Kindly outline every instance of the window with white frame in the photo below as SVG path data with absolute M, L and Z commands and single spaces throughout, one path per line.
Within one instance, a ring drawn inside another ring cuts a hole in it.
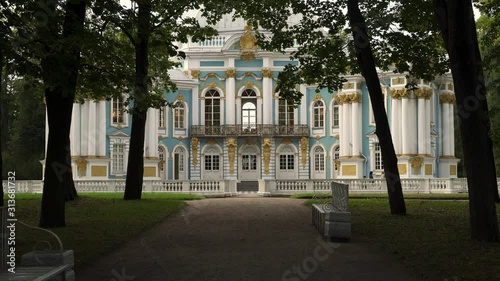
M 205 97 L 205 126 L 219 126 L 221 123 L 221 104 L 220 93 L 216 90 L 210 90 L 206 92 Z
M 313 103 L 313 127 L 316 128 L 320 128 L 324 127 L 324 110 L 325 110 L 323 101 L 319 100 Z
M 175 103 L 175 106 L 173 110 L 174 118 L 174 129 L 184 129 L 185 127 L 185 106 L 183 102 L 178 101 L 178 102 Z
M 112 172 L 115 173 L 125 173 L 125 144 L 123 143 L 115 143 L 113 144 L 112 155 Z
M 279 161 L 279 166 L 280 170 L 285 171 L 293 171 L 295 168 L 295 154 L 293 149 L 288 146 L 285 147 L 284 147 L 280 150 Z
M 295 109 L 293 105 L 289 105 L 287 100 L 283 99 L 279 99 L 278 116 L 279 114 L 278 120 L 278 124 L 281 125 L 294 125 L 294 111 Z
M 219 171 L 220 169 L 220 162 L 219 155 L 205 155 L 205 170 L 210 171 Z
M 159 146 L 158 149 L 158 154 L 160 162 L 159 164 L 159 168 L 160 172 L 162 172 L 164 171 L 165 161 L 165 153 L 163 147 Z
M 325 160 L 324 149 L 320 146 L 316 146 L 314 149 L 314 171 L 317 172 L 324 172 L 325 170 Z
M 126 123 L 126 115 L 124 101 L 124 97 L 122 96 L 118 96 L 120 97 L 113 98 L 111 102 L 112 125 L 125 125 Z
M 158 127 L 163 128 L 167 127 L 165 126 L 165 107 L 161 106 L 163 107 L 160 107 L 159 112 L 159 116 L 158 120 L 159 122 Z
M 335 102 L 334 100 L 333 104 L 332 113 L 332 125 L 334 128 L 338 128 L 340 123 L 339 109 L 339 105 L 336 100 Z
M 334 163 L 334 170 L 338 170 L 339 166 L 338 168 L 337 162 L 340 158 L 340 146 L 337 145 L 334 149 L 333 157 Z
M 374 145 L 374 160 L 375 170 L 383 170 L 384 166 L 383 165 L 382 157 L 380 145 L 378 142 L 376 142 L 372 145 Z

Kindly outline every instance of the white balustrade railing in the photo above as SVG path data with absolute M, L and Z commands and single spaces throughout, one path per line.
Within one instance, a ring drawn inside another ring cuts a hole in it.
M 205 41 L 194 42 L 190 41 L 189 43 L 189 47 L 191 48 L 196 47 L 222 47 L 225 45 L 227 38 L 224 36 L 216 36 L 209 39 L 203 40 Z
M 259 193 L 274 194 L 289 194 L 309 192 L 330 192 L 332 181 L 349 185 L 349 193 L 387 193 L 387 187 L 385 179 L 312 179 L 310 180 L 304 179 L 298 180 L 259 180 Z M 155 192 L 217 194 L 224 193 L 233 194 L 237 192 L 235 180 L 145 180 L 143 183 L 143 192 Z M 463 178 L 447 179 L 434 178 L 432 179 L 401 179 L 402 188 L 404 193 L 467 193 L 467 179 Z M 125 180 L 75 180 L 75 186 L 78 192 L 124 192 L 125 188 Z M 42 193 L 43 189 L 43 182 L 40 180 L 17 180 L 15 183 L 15 193 Z M 7 192 L 7 181 L 3 181 L 2 185 L 4 192 Z M 500 177 L 497 181 L 500 189 Z

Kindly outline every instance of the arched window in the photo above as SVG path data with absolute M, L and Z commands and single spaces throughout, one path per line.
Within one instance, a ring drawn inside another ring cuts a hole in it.
M 338 128 L 339 126 L 340 121 L 339 116 L 339 106 L 337 102 L 338 101 L 334 101 L 333 103 L 332 116 L 333 116 L 332 125 L 334 128 Z
M 242 109 L 241 107 L 242 115 L 242 127 L 246 130 L 256 129 L 257 119 L 257 97 L 256 92 L 250 89 L 245 89 L 241 95 L 242 103 Z
M 179 180 L 186 179 L 187 177 L 185 171 L 185 164 L 186 166 L 185 159 L 185 150 L 183 147 L 179 146 L 174 150 L 173 165 L 173 179 L 175 180 Z
M 185 127 L 185 106 L 183 102 L 178 101 L 178 102 L 175 103 L 175 106 L 173 110 L 174 112 L 174 129 L 184 129 Z
M 159 116 L 158 120 L 159 122 L 158 127 L 163 128 L 167 127 L 165 125 L 165 108 L 163 105 L 161 108 L 160 106 L 159 112 Z
M 283 99 L 279 99 L 279 109 L 278 107 L 279 114 L 279 120 L 278 118 L 279 125 L 294 125 L 294 106 L 288 104 L 287 100 Z
M 324 172 L 325 168 L 325 158 L 324 149 L 320 146 L 316 146 L 313 153 L 314 153 L 314 171 L 317 172 Z
M 221 104 L 220 95 L 218 91 L 216 90 L 210 90 L 206 92 L 205 97 L 205 126 L 219 126 L 221 123 Z
M 324 126 L 324 105 L 323 101 L 319 100 L 313 104 L 313 127 L 316 128 L 323 128 Z

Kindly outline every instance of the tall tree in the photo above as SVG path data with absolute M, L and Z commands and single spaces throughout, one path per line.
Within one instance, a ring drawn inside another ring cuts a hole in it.
M 434 0 L 435 14 L 438 19 L 443 40 L 448 53 L 455 87 L 456 103 L 459 111 L 460 129 L 462 138 L 468 186 L 471 233 L 473 239 L 479 241 L 500 242 L 500 237 L 495 202 L 499 202 L 495 165 L 490 134 L 490 125 L 484 77 L 471 0 L 458 0 L 454 1 L 440 0 Z
M 359 8 L 359 0 L 348 0 L 348 13 L 356 54 L 357 61 L 368 88 L 375 121 L 377 127 L 376 132 L 381 145 L 382 158 L 384 162 L 384 169 L 387 181 L 388 192 L 391 214 L 406 215 L 406 209 L 402 191 L 402 187 L 397 164 L 398 162 L 392 139 L 388 120 L 385 109 L 383 93 L 382 92 L 374 58 L 368 34 L 365 20 Z
M 64 18 L 62 26 L 57 17 L 48 15 L 46 25 L 39 27 L 40 38 L 45 42 L 44 50 L 46 54 L 41 60 L 41 65 L 43 72 L 43 80 L 45 84 L 45 97 L 47 108 L 48 124 L 49 128 L 47 150 L 47 157 L 45 161 L 45 170 L 40 223 L 40 227 L 56 227 L 65 226 L 65 199 L 71 199 L 77 196 L 72 176 L 70 142 L 69 136 L 71 123 L 72 111 L 80 66 L 80 53 L 84 30 L 84 20 L 88 1 L 84 0 L 68 0 L 64 7 Z M 53 5 L 53 1 L 43 1 L 49 13 L 56 14 L 57 8 Z M 62 29 L 62 34 L 58 31 Z

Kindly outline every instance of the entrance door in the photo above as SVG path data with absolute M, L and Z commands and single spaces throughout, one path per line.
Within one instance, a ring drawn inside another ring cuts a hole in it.
M 184 180 L 186 179 L 185 166 L 185 155 L 184 150 L 182 147 L 178 147 L 175 151 L 174 156 L 174 163 L 173 167 L 174 171 L 174 180 Z
M 259 164 L 260 158 L 257 149 L 254 147 L 247 147 L 242 150 L 241 157 L 239 162 L 240 164 L 240 171 L 239 173 L 241 181 L 255 181 L 259 179 Z

